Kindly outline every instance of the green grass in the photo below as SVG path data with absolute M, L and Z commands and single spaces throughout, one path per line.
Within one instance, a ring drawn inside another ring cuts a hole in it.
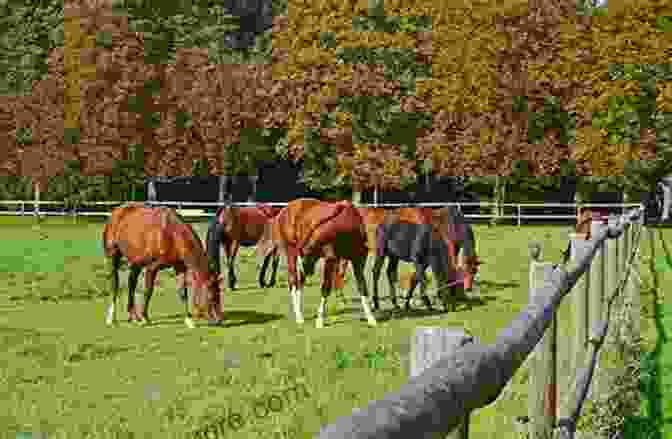
M 642 356 L 640 385 L 641 389 L 641 404 L 640 415 L 632 420 L 632 429 L 645 430 L 647 435 L 636 436 L 657 439 L 666 439 L 672 437 L 672 365 L 672 304 L 669 298 L 669 287 L 672 283 L 672 229 L 655 231 L 653 247 L 648 240 L 642 250 L 646 267 L 643 271 L 642 306 L 642 336 L 645 341 L 645 349 Z
M 475 227 L 479 254 L 485 263 L 481 268 L 481 294 L 484 304 L 453 313 L 428 315 L 421 312 L 386 319 L 384 312 L 377 328 L 371 328 L 361 319 L 359 301 L 345 306 L 337 295 L 331 295 L 325 329 L 316 330 L 314 318 L 320 298 L 317 275 L 310 279 L 304 295 L 305 326 L 299 327 L 292 318 L 284 269 L 278 272 L 278 286 L 266 291 L 256 286 L 255 258 L 249 249 L 242 250 L 238 291 L 225 293 L 223 303 L 226 319 L 224 328 L 199 327 L 191 331 L 184 325 L 172 270 L 161 272 L 150 309 L 154 325 L 143 329 L 126 323 L 126 292 L 122 291 L 120 326 L 110 329 L 103 324 L 107 290 L 101 247 L 102 224 L 51 219 L 38 230 L 29 223 L 0 218 L 0 393 L 0 438 L 15 438 L 18 431 L 43 432 L 51 438 L 179 438 L 226 414 L 240 413 L 246 424 L 237 431 L 228 426 L 220 438 L 313 438 L 322 426 L 398 388 L 409 379 L 409 342 L 415 326 L 461 327 L 489 344 L 528 301 L 528 241 L 539 238 L 544 244 L 544 260 L 558 261 L 566 243 L 566 227 Z M 527 366 L 523 367 L 495 403 L 471 415 L 470 438 L 515 437 L 514 417 L 527 414 Z M 303 386 L 309 395 L 286 402 L 280 411 L 258 419 L 253 412 L 255 400 L 283 394 L 295 386 Z M 567 394 L 568 338 L 560 336 L 560 395 Z M 572 331 L 568 303 L 562 305 L 559 316 L 561 331 Z M 384 308 L 389 308 L 385 278 L 380 281 Z M 353 286 L 349 278 L 345 293 L 350 297 Z M 202 238 L 205 234 L 205 224 L 196 227 Z M 122 272 L 122 288 L 126 289 L 126 272 Z

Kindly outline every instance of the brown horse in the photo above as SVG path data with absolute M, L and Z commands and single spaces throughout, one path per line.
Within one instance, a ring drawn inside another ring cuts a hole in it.
M 316 328 L 323 328 L 326 302 L 333 285 L 335 271 L 340 260 L 346 259 L 351 262 L 362 304 L 368 323 L 373 326 L 377 324 L 370 310 L 364 272 L 368 251 L 364 224 L 360 214 L 349 201 L 325 202 L 316 199 L 302 198 L 290 202 L 269 224 L 257 247 L 258 256 L 263 258 L 262 277 L 268 265 L 268 259 L 280 250 L 287 257 L 289 289 L 297 323 L 303 323 L 302 304 L 302 292 L 306 276 L 312 275 L 318 260 L 324 257 L 324 268 L 321 287 L 322 297 L 316 321 Z
M 208 270 L 208 261 L 202 242 L 190 225 L 186 223 L 173 209 L 162 207 L 147 207 L 140 203 L 129 203 L 113 210 L 110 221 L 105 226 L 103 236 L 103 246 L 109 267 L 112 284 L 112 301 L 108 309 L 106 321 L 108 325 L 116 324 L 116 305 L 119 289 L 119 279 L 118 272 L 123 258 L 127 258 L 130 268 L 128 286 L 129 290 L 128 303 L 129 322 L 136 321 L 144 325 L 149 323 L 148 311 L 156 277 L 161 269 L 173 267 L 178 277 L 178 295 L 185 306 L 185 323 L 190 329 L 194 327 L 189 308 L 186 281 L 187 269 L 191 273 L 193 301 L 196 307 L 204 310 L 212 324 L 221 324 L 223 319 L 220 308 L 219 278 Z M 140 310 L 135 307 L 135 294 L 138 278 L 144 267 L 145 281 L 144 304 L 140 296 Z
M 457 267 L 460 272 L 457 277 L 461 279 L 461 283 L 467 291 L 472 289 L 474 277 L 478 272 L 478 268 L 482 263 L 475 253 L 475 242 L 473 230 L 459 210 L 453 205 L 445 208 L 434 210 L 428 208 L 406 207 L 390 210 L 386 210 L 382 208 L 357 208 L 364 220 L 367 230 L 367 241 L 369 250 L 375 253 L 376 245 L 376 232 L 379 225 L 388 223 L 432 224 L 441 237 L 447 242 L 451 260 L 456 260 L 458 254 L 462 248 L 462 263 Z M 335 284 L 344 284 L 344 279 L 347 268 L 347 261 L 339 265 L 339 269 L 335 274 Z M 388 265 L 388 279 L 395 284 L 398 278 L 397 265 L 393 263 Z M 411 279 L 410 292 L 417 286 L 417 276 L 413 275 Z M 374 290 L 373 297 L 374 308 L 378 310 L 378 298 Z M 427 305 L 429 298 L 423 294 L 423 300 Z M 392 284 L 390 292 L 395 290 Z M 452 289 L 463 288 L 459 286 Z M 421 289 L 421 295 L 425 291 Z M 456 290 L 455 294 L 460 295 Z
M 476 242 L 472 226 L 466 222 L 466 219 L 457 206 L 452 205 L 433 211 L 432 216 L 432 222 L 444 239 L 453 243 L 454 249 L 456 255 L 462 251 L 459 267 L 463 274 L 463 278 L 464 282 L 463 287 L 466 292 L 472 290 L 475 277 L 478 273 L 479 267 L 483 263 L 476 253 Z
M 229 203 L 217 210 L 214 221 L 211 222 L 207 233 L 206 244 L 210 268 L 213 272 L 220 273 L 220 256 L 219 251 L 220 247 L 224 248 L 228 270 L 229 289 L 234 290 L 237 279 L 235 273 L 235 260 L 240 246 L 255 246 L 263 234 L 266 224 L 280 212 L 281 208 L 259 204 L 253 207 L 236 207 Z M 266 283 L 263 277 L 258 278 L 261 287 L 272 287 L 275 283 L 279 259 L 277 255 L 273 261 L 273 269 L 270 282 Z

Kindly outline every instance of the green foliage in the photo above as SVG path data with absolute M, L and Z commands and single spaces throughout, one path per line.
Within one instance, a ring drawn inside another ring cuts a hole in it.
M 59 175 L 49 180 L 48 189 L 44 195 L 44 200 L 64 201 L 66 210 L 74 208 L 84 201 L 103 200 L 106 195 L 103 177 L 84 176 L 82 173 L 82 163 L 77 159 L 66 162 L 63 172 Z
M 51 50 L 63 46 L 64 39 L 63 26 L 63 2 L 56 0 L 44 0 L 39 2 L 7 1 L 0 2 L 0 94 L 28 94 L 32 88 L 32 84 L 43 77 L 47 70 L 46 60 Z
M 32 186 L 32 182 L 31 178 L 23 176 L 0 176 L 0 199 L 5 200 L 22 200 L 31 198 Z
M 560 143 L 566 145 L 575 143 L 576 139 L 576 115 L 562 110 L 560 106 L 559 99 L 555 96 L 548 96 L 544 98 L 545 102 L 543 112 L 529 113 L 528 140 L 531 143 L 537 143 L 543 140 L 545 130 L 552 128 L 560 129 Z M 515 102 L 517 108 L 526 108 L 526 103 L 524 99 L 519 99 Z

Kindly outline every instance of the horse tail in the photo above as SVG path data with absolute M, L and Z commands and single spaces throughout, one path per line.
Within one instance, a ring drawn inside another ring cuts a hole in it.
M 464 224 L 465 230 L 465 234 L 463 242 L 464 243 L 463 248 L 463 255 L 466 257 L 475 256 L 475 241 L 473 229 L 470 224 Z
M 384 254 L 385 242 L 387 231 L 387 224 L 379 224 L 376 229 L 376 241 L 375 239 L 376 247 L 376 256 L 381 256 Z
M 211 272 L 219 274 L 221 271 L 220 259 L 219 254 L 224 232 L 224 227 L 219 222 L 215 221 L 210 224 L 208 228 L 206 240 L 206 250 L 208 257 L 208 266 Z
M 277 244 L 273 240 L 273 222 L 271 221 L 266 224 L 263 234 L 257 243 L 257 258 L 262 258 L 262 261 L 259 273 L 259 284 L 262 288 L 266 288 L 272 286 L 274 282 L 273 281 L 274 275 L 269 283 L 265 283 L 266 276 L 266 272 L 268 265 L 272 258 L 275 260 L 279 257 Z M 274 262 L 274 273 L 277 267 Z

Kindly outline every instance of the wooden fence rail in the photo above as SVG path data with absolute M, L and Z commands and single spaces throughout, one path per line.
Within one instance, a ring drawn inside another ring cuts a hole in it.
M 562 439 L 573 438 L 578 418 L 595 370 L 597 355 L 606 335 L 613 300 L 624 290 L 635 298 L 639 292 L 630 273 L 638 250 L 643 210 L 638 207 L 605 226 L 594 223 L 590 242 L 578 236 L 572 236 L 572 269 L 569 273 L 562 267 L 540 261 L 541 246 L 531 246 L 530 299 L 526 308 L 500 333 L 492 345 L 484 345 L 458 328 L 417 328 L 414 335 L 411 362 L 410 380 L 397 391 L 369 404 L 364 409 L 354 409 L 352 415 L 339 418 L 332 424 L 321 429 L 317 439 L 434 439 L 448 436 L 452 439 L 467 439 L 470 413 L 495 401 L 530 353 L 537 348 L 531 365 L 530 414 L 529 432 L 531 438 L 550 438 L 557 423 Z M 574 367 L 576 374 L 574 396 L 565 402 L 561 420 L 555 423 L 558 407 L 555 355 L 555 314 L 563 298 L 576 287 L 572 302 L 575 318 Z M 605 297 L 603 281 L 606 277 L 609 297 Z M 605 277 L 604 258 L 611 264 Z M 598 291 L 601 302 L 591 299 Z M 600 274 L 592 274 L 592 270 L 600 270 Z M 617 285 L 616 292 L 609 289 Z

